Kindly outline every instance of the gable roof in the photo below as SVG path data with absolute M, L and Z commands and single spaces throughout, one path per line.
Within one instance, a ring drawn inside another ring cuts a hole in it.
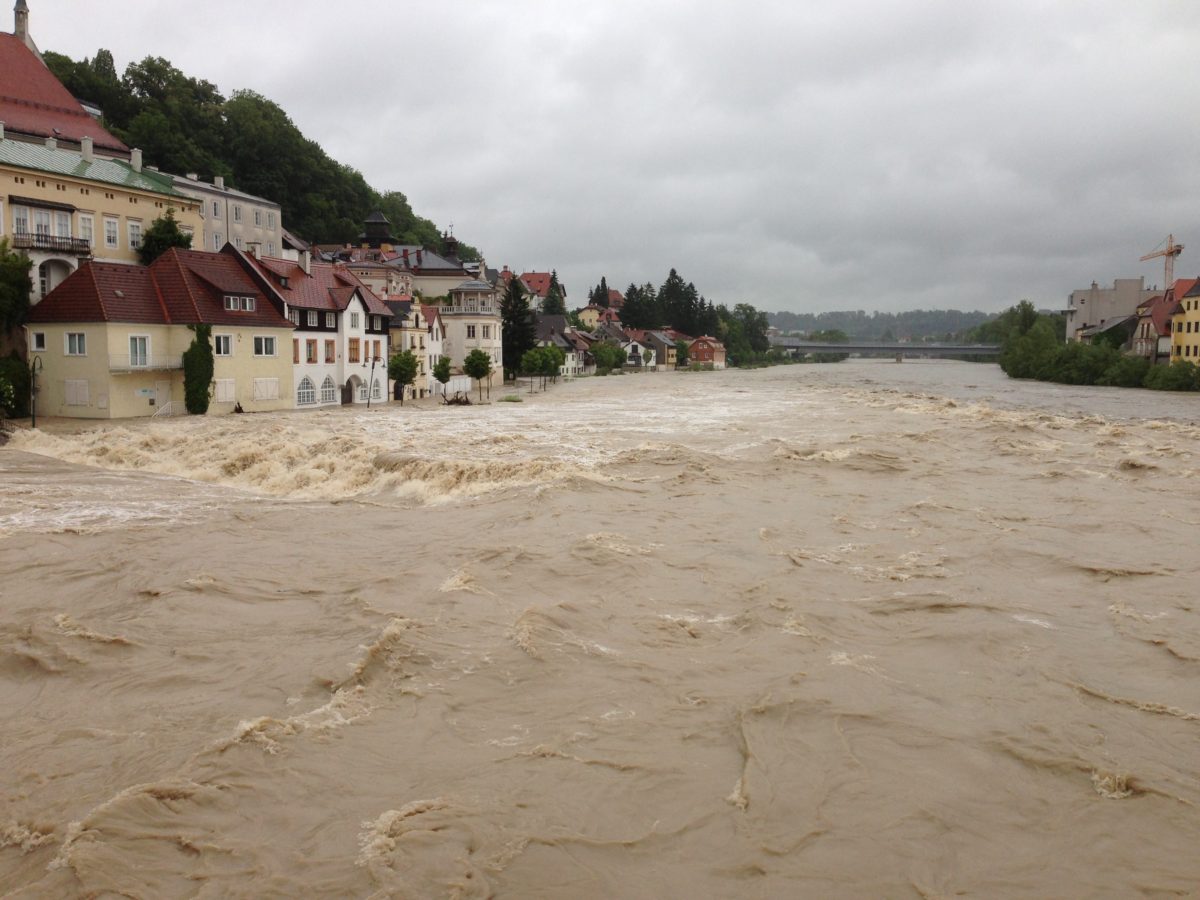
M 235 250 L 227 244 L 225 250 L 231 250 L 269 282 L 274 290 L 290 307 L 323 311 L 344 311 L 356 293 L 361 296 L 368 313 L 391 317 L 393 312 L 380 298 L 342 264 L 311 261 L 307 274 L 299 263 L 275 258 L 250 256 Z
M 547 272 L 527 272 L 520 275 L 520 279 L 528 291 L 542 299 L 547 297 L 553 273 Z M 563 299 L 567 296 L 566 288 L 559 282 L 559 288 Z
M 94 119 L 21 39 L 10 33 L 0 33 L 0 72 L 4 73 L 3 83 L 0 87 L 0 121 L 5 122 L 5 131 L 41 138 L 51 137 L 78 143 L 84 137 L 90 137 L 99 150 L 128 156 L 129 148 Z
M 224 254 L 171 248 L 148 267 L 124 264 L 87 261 L 31 309 L 29 319 L 33 323 L 69 323 L 118 322 L 152 324 L 198 324 L 284 328 L 292 328 L 234 259 Z M 225 309 L 223 297 L 228 294 L 255 297 L 255 310 L 235 312 Z

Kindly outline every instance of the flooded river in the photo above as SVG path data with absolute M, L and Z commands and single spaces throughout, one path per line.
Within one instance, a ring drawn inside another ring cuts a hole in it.
M 1200 397 L 1009 382 L 992 364 L 851 361 L 836 365 L 582 380 L 492 406 L 355 410 L 112 424 L 75 434 L 22 433 L 0 452 L 0 897 L 459 897 L 464 898 L 1107 897 L 1192 895 L 1200 889 Z

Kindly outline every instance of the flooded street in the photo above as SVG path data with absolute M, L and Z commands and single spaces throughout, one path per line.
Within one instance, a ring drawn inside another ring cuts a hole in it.
M 0 707 L 5 765 L 0 778 L 0 897 L 867 897 L 1192 895 L 1200 884 L 1200 557 L 1200 396 L 1010 382 L 991 364 L 850 361 L 839 365 L 583 379 L 492 406 L 355 410 L 108 424 L 77 434 L 20 433 L 0 453 Z

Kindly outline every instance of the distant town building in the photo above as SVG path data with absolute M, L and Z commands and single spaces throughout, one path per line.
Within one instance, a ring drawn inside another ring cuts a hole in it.
M 1068 298 L 1066 333 L 1067 341 L 1079 341 L 1085 339 L 1099 327 L 1109 324 L 1110 320 L 1135 316 L 1139 308 L 1160 291 L 1145 288 L 1143 277 L 1114 279 L 1113 288 L 1102 288 L 1094 281 L 1090 288 L 1073 291 Z

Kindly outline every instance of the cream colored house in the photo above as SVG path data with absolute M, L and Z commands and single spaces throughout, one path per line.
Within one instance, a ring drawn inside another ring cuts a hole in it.
M 465 281 L 449 291 L 449 303 L 439 306 L 438 310 L 444 333 L 443 342 L 443 354 L 450 357 L 453 370 L 461 374 L 465 358 L 472 350 L 482 349 L 491 356 L 493 369 L 490 382 L 493 387 L 503 384 L 502 332 L 499 305 L 495 290 L 487 283 L 480 281 Z
M 183 412 L 183 354 L 195 337 L 188 325 L 211 324 L 215 375 L 210 413 L 232 412 L 237 404 L 247 412 L 291 408 L 292 365 L 287 352 L 293 325 L 280 315 L 232 255 L 173 249 L 147 267 L 88 260 L 32 309 L 26 329 L 30 362 L 37 367 L 37 411 L 45 415 L 86 418 L 122 418 Z
M 183 231 L 198 235 L 202 230 L 198 202 L 175 191 L 170 177 L 143 167 L 140 151 L 134 150 L 130 161 L 100 157 L 93 154 L 91 137 L 83 137 L 81 151 L 60 149 L 52 138 L 41 144 L 5 139 L 0 127 L 0 236 L 8 237 L 12 247 L 29 255 L 34 265 L 34 304 L 56 287 L 87 258 L 136 264 L 143 232 L 171 207 Z

